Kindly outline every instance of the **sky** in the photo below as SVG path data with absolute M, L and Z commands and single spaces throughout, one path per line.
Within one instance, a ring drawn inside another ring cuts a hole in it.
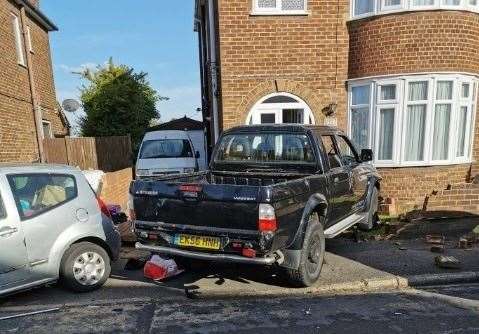
M 201 106 L 197 37 L 193 30 L 194 0 L 103 0 L 99 1 L 83 0 L 41 0 L 41 10 L 58 26 L 59 31 L 50 33 L 53 66 L 57 97 L 60 102 L 68 98 L 78 98 L 79 94 L 78 88 L 83 84 L 79 76 L 71 73 L 86 67 L 94 68 L 99 64 L 104 64 L 111 56 L 116 64 L 125 64 L 132 67 L 137 71 L 147 72 L 149 81 L 161 96 L 169 97 L 168 101 L 159 102 L 158 107 L 163 122 L 186 115 L 198 119 L 202 116 L 195 110 Z M 69 119 L 74 122 L 75 116 L 70 114 Z

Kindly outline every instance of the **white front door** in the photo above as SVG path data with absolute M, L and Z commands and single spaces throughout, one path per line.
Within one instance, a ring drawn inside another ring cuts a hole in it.
M 307 124 L 311 124 L 308 119 L 305 123 L 304 116 L 304 109 L 282 109 L 274 108 L 276 109 L 265 108 L 261 108 L 256 112 L 252 115 L 251 124 Z

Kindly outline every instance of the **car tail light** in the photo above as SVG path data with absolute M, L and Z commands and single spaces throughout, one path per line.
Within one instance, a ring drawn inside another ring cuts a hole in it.
M 259 231 L 264 232 L 273 232 L 277 230 L 277 224 L 274 207 L 268 204 L 260 204 L 259 207 L 259 218 L 258 225 Z
M 242 255 L 245 257 L 252 258 L 256 257 L 256 251 L 253 249 L 249 248 L 245 248 L 243 249 L 242 250 Z
M 106 216 L 111 219 L 111 214 L 107 206 L 103 200 L 99 197 L 97 197 L 97 201 L 100 209 L 102 213 Z

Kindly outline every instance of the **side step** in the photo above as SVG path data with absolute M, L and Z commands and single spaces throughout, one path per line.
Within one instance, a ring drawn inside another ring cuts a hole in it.
M 333 238 L 356 224 L 360 223 L 363 219 L 366 219 L 366 214 L 354 214 L 342 220 L 330 227 L 325 230 L 324 233 L 326 238 L 329 239 Z

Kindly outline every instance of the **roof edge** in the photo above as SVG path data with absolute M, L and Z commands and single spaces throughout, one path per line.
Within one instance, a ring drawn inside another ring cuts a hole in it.
M 58 31 L 58 27 L 44 14 L 37 8 L 26 0 L 14 0 L 17 5 L 25 7 L 26 12 L 41 25 L 50 32 L 53 31 Z

